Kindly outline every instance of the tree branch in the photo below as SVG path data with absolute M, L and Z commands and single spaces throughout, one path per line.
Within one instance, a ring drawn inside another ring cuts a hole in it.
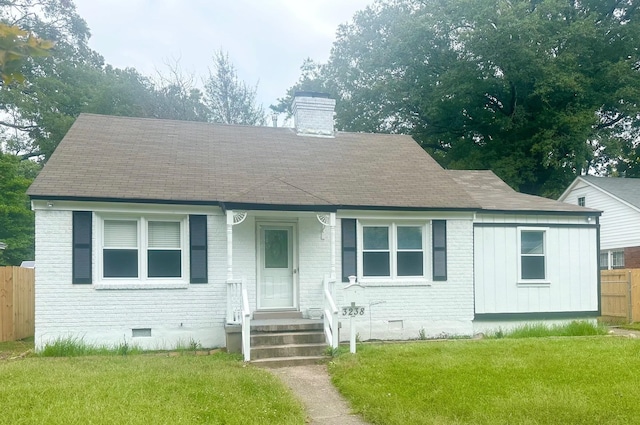
M 625 118 L 627 116 L 623 114 L 619 114 L 617 117 L 611 120 L 597 125 L 596 129 L 600 130 L 614 125 L 619 122 Z
M 38 128 L 38 126 L 36 125 L 21 125 L 4 121 L 0 121 L 0 126 L 4 126 L 23 131 L 27 131 L 32 130 Z

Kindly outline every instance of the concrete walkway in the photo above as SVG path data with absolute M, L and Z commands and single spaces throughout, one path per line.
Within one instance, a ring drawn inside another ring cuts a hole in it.
M 331 383 L 326 365 L 306 365 L 273 369 L 269 370 L 281 379 L 303 403 L 306 409 L 310 424 L 315 425 L 367 425 L 360 417 L 351 413 L 346 401 L 342 397 Z

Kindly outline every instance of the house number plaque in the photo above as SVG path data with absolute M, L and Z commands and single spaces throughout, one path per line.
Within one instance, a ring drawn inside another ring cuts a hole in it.
M 342 307 L 342 316 L 349 317 L 353 317 L 360 316 L 364 315 L 365 311 L 365 307 L 361 306 L 356 306 L 354 302 L 352 302 L 350 306 L 348 306 Z

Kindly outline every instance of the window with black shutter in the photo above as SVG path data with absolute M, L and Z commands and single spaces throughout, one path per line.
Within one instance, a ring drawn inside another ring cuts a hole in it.
M 433 281 L 447 281 L 447 251 L 446 247 L 447 243 L 446 230 L 446 220 L 432 220 L 432 244 L 433 266 Z
M 74 211 L 73 214 L 72 247 L 73 251 L 72 256 L 72 284 L 92 284 L 92 212 L 88 211 Z
M 208 283 L 207 257 L 207 219 L 206 215 L 189 215 L 190 242 L 190 283 Z
M 341 219 L 342 237 L 342 281 L 347 282 L 349 281 L 348 277 L 357 275 L 357 252 L 356 219 Z

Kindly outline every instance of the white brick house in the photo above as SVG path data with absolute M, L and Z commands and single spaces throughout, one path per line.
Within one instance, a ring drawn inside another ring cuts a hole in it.
M 296 130 L 90 115 L 80 116 L 29 190 L 36 216 L 36 346 L 40 349 L 49 341 L 70 336 L 99 344 L 133 343 L 144 348 L 168 348 L 194 341 L 208 347 L 225 346 L 227 331 L 267 313 L 285 318 L 297 315 L 314 318 L 323 314 L 328 340 L 333 344 L 341 321 L 341 339 L 348 337 L 348 324 L 330 307 L 357 304 L 366 308 L 354 322 L 362 339 L 409 339 L 424 335 L 470 335 L 480 330 L 529 320 L 582 318 L 598 316 L 597 211 L 515 192 L 489 171 L 445 171 L 408 136 L 333 132 L 333 99 L 308 94 L 295 100 Z M 349 276 L 355 276 L 357 284 L 347 288 Z

